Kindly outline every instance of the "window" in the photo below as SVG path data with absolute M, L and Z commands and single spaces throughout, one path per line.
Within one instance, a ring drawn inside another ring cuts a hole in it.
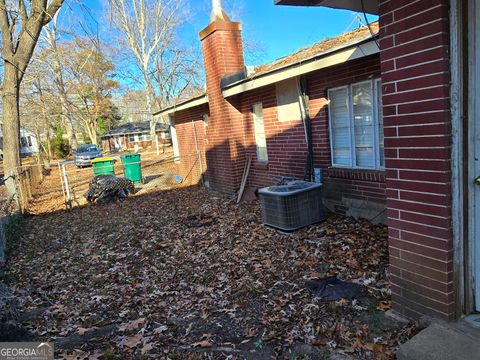
M 255 137 L 257 157 L 257 160 L 261 162 L 267 162 L 268 160 L 267 147 L 265 131 L 263 115 L 263 110 L 262 103 L 258 103 L 253 105 L 253 117 Z
M 297 120 L 301 119 L 301 113 L 299 101 L 299 87 L 297 78 L 293 78 L 280 82 L 276 84 L 277 113 L 278 121 L 288 121 Z
M 151 139 L 151 135 L 149 134 L 143 134 L 142 139 L 142 141 L 150 141 Z
M 367 81 L 329 90 L 328 94 L 330 101 L 329 110 L 331 143 L 332 165 L 339 166 L 365 168 L 384 168 L 383 122 L 381 96 L 381 84 L 379 79 L 372 81 Z
M 204 125 L 207 126 L 208 126 L 209 116 L 208 114 L 204 114 L 203 117 Z

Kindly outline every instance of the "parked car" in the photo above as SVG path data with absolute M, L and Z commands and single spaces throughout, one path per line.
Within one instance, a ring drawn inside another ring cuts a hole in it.
M 87 145 L 82 145 L 78 147 L 75 153 L 74 158 L 74 164 L 78 167 L 90 166 L 92 165 L 91 161 L 96 158 L 102 157 L 103 155 L 97 145 L 89 144 L 85 144 Z

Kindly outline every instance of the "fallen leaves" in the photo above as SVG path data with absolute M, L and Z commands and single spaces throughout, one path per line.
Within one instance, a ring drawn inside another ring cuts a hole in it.
M 10 270 L 18 280 L 15 291 L 21 311 L 45 307 L 49 309 L 47 315 L 33 320 L 27 325 L 43 339 L 50 340 L 72 335 L 86 335 L 93 329 L 112 324 L 117 325 L 114 332 L 94 338 L 81 348 L 98 357 L 98 349 L 104 349 L 119 358 L 137 358 L 143 355 L 162 357 L 164 351 L 179 354 L 178 358 L 191 358 L 181 347 L 208 351 L 217 346 L 249 347 L 268 346 L 277 357 L 282 358 L 296 342 L 338 349 L 346 349 L 363 358 L 378 354 L 392 355 L 396 345 L 414 333 L 413 326 L 393 326 L 383 329 L 387 320 L 383 314 L 390 306 L 388 274 L 387 227 L 370 224 L 366 221 L 334 216 L 324 222 L 287 235 L 263 226 L 258 204 L 237 204 L 220 198 L 214 198 L 202 189 L 188 188 L 133 198 L 123 203 L 80 208 L 29 219 L 28 229 L 13 250 Z M 304 287 L 306 280 L 331 276 L 368 287 L 369 294 L 365 297 L 328 304 L 314 298 Z
M 202 340 L 204 341 L 195 342 L 190 345 L 193 347 L 211 347 L 212 345 L 213 344 L 206 340 Z
M 377 309 L 378 310 L 384 312 L 390 310 L 392 306 L 391 301 L 382 301 L 378 304 Z
M 91 330 L 96 329 L 96 327 L 91 328 L 87 328 L 79 327 L 78 330 L 78 335 L 82 336 L 83 335 L 87 332 Z

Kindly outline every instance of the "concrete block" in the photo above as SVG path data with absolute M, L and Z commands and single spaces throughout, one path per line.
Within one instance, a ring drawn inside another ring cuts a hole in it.
M 478 334 L 478 330 L 467 326 L 464 324 L 459 325 L 439 323 L 434 323 L 426 329 L 422 331 L 406 343 L 401 345 L 396 355 L 398 360 L 455 360 L 480 359 L 480 344 Z

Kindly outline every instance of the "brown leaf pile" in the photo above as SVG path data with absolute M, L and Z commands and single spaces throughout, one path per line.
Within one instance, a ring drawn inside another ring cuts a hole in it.
M 14 288 L 21 312 L 45 308 L 44 314 L 26 324 L 39 338 L 52 341 L 87 334 L 113 324 L 116 330 L 89 339 L 68 356 L 102 358 L 135 358 L 143 356 L 195 358 L 216 349 L 212 356 L 226 357 L 218 348 L 253 351 L 268 348 L 272 357 L 288 358 L 293 344 L 310 344 L 327 353 L 340 350 L 357 358 L 392 358 L 395 347 L 413 334 L 416 326 L 394 323 L 384 316 L 390 301 L 386 268 L 388 263 L 386 227 L 333 215 L 327 221 L 291 234 L 284 234 L 262 225 L 258 204 L 237 204 L 193 187 L 131 198 L 122 203 L 88 206 L 68 212 L 59 212 L 30 218 L 27 229 L 15 247 L 8 266 L 18 282 Z M 360 299 L 326 303 L 314 298 L 304 287 L 306 279 L 334 276 L 368 286 L 369 295 Z

